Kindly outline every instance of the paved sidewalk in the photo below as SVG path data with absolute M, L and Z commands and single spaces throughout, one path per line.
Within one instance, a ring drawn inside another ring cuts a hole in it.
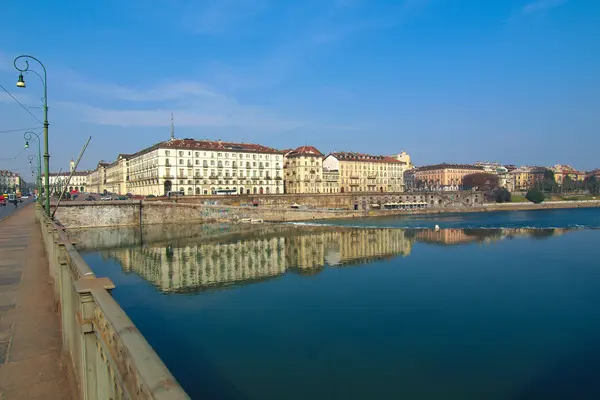
M 48 271 L 48 264 L 44 250 L 39 226 L 35 222 L 35 211 L 33 206 L 28 206 L 0 222 L 0 400 L 40 399 L 69 400 L 76 398 L 67 370 L 70 366 L 68 362 L 63 362 L 59 316 L 54 310 L 53 290 Z

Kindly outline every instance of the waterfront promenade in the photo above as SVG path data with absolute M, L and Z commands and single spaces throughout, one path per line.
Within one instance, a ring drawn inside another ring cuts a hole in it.
M 59 315 L 54 311 L 53 289 L 48 270 L 48 263 L 44 249 L 39 226 L 35 220 L 35 209 L 30 204 L 0 222 L 0 400 L 19 399 L 44 399 L 63 400 L 76 398 L 75 391 L 69 377 L 69 361 L 62 358 L 62 348 Z

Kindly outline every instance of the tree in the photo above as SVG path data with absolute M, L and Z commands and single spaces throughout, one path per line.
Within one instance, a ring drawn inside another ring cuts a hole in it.
M 570 191 L 572 191 L 575 187 L 575 183 L 569 175 L 566 175 L 563 180 L 563 190 Z
M 595 175 L 591 175 L 585 178 L 584 185 L 585 190 L 588 190 L 590 193 L 595 195 L 600 194 L 600 181 L 598 181 L 598 179 Z
M 539 204 L 543 202 L 545 198 L 544 194 L 540 191 L 535 189 L 532 189 L 527 192 L 526 196 L 526 199 L 534 203 L 535 204 Z
M 497 175 L 486 173 L 474 173 L 464 176 L 462 179 L 462 185 L 463 189 L 467 190 L 471 190 L 473 189 L 481 191 L 493 191 L 499 187 L 499 180 Z
M 501 189 L 496 191 L 495 196 L 495 201 L 498 203 L 511 202 L 511 193 L 505 188 L 501 188 Z
M 543 176 L 544 181 L 548 183 L 556 183 L 555 176 L 554 172 L 553 171 L 549 169 L 545 169 Z

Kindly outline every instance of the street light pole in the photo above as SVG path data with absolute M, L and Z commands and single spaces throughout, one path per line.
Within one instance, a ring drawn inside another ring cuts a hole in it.
M 29 63 L 27 59 L 31 59 L 38 62 L 42 68 L 44 73 L 43 81 L 44 93 L 43 102 L 44 120 L 43 124 L 44 128 L 44 183 L 45 205 L 45 211 L 47 215 L 50 215 L 50 205 L 49 182 L 49 158 L 50 158 L 48 146 L 48 116 L 47 93 L 47 74 L 46 69 L 43 63 L 35 57 L 27 55 L 22 55 L 15 58 L 13 62 L 14 67 L 20 72 L 17 84 L 18 87 L 24 88 L 26 86 L 23 76 L 23 72 L 27 72 L 29 69 Z M 17 62 L 24 57 L 25 68 L 20 68 L 17 64 Z
M 38 170 L 38 177 L 37 181 L 38 191 L 38 199 L 41 205 L 41 188 L 42 184 L 41 163 L 41 149 L 40 138 L 38 134 L 32 131 L 24 132 L 24 138 L 26 141 L 25 148 L 29 148 L 29 141 L 33 139 L 33 134 L 37 140 L 38 146 L 38 164 L 37 162 Z M 30 162 L 31 164 L 31 157 Z

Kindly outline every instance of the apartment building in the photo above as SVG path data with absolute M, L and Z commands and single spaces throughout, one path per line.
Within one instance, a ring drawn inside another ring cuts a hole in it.
M 21 179 L 18 173 L 6 170 L 0 170 L 0 191 L 3 193 L 9 192 L 13 192 L 20 189 L 21 185 Z
M 464 164 L 451 164 L 443 163 L 441 164 L 431 165 L 419 167 L 415 173 L 415 185 L 419 188 L 431 190 L 452 191 L 460 190 L 462 186 L 462 181 L 465 176 L 475 173 L 481 173 L 485 172 L 483 167 L 479 166 Z
M 128 158 L 128 166 L 126 170 L 127 192 L 138 195 L 163 195 L 172 191 L 180 191 L 188 195 L 207 195 L 219 193 L 238 194 L 283 194 L 283 155 L 275 149 L 257 144 L 188 139 L 172 139 L 141 150 Z
M 402 192 L 404 188 L 403 175 L 406 165 L 405 163 L 393 157 L 387 156 L 377 156 L 359 153 L 343 152 L 335 152 L 329 154 L 323 162 L 323 169 L 329 171 L 338 171 L 339 175 L 338 182 L 339 192 Z
M 575 169 L 569 165 L 564 165 L 558 164 L 548 169 L 550 169 L 554 174 L 556 183 L 562 186 L 566 177 L 569 177 L 573 182 L 577 182 L 577 181 L 581 182 L 585 180 L 586 174 L 585 172 L 579 171 Z
M 303 193 L 323 193 L 324 182 L 323 181 L 323 155 L 317 148 L 310 146 L 302 146 L 285 154 L 284 159 L 285 185 L 285 192 L 294 194 Z
M 128 162 L 130 155 L 120 153 L 115 161 L 105 166 L 105 183 L 103 189 L 108 192 L 123 195 L 127 194 L 127 171 L 129 162 Z

